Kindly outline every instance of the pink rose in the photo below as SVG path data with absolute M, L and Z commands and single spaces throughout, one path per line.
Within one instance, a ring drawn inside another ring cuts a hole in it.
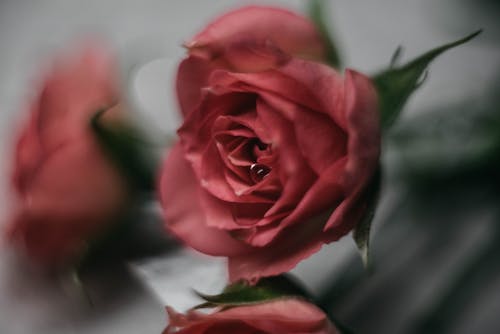
M 243 334 L 260 333 L 264 334 L 269 333 L 333 334 L 339 333 L 321 310 L 314 305 L 298 299 L 287 298 L 246 306 L 240 306 L 231 308 L 211 314 L 203 314 L 192 310 L 185 315 L 174 312 L 171 308 L 167 308 L 169 315 L 169 325 L 162 334 L 176 333 L 181 334 L 207 334 L 212 333 L 225 334 L 234 333 Z
M 19 134 L 13 167 L 13 184 L 18 196 L 18 206 L 7 229 L 7 237 L 11 242 L 24 249 L 29 256 L 38 262 L 51 265 L 61 265 L 82 254 L 86 247 L 86 242 L 103 232 L 114 220 L 128 200 L 128 184 L 102 150 L 96 140 L 90 126 L 91 117 L 98 111 L 116 104 L 117 94 L 113 62 L 107 54 L 95 46 L 88 46 L 64 58 L 59 59 L 42 85 L 40 94 L 31 105 L 29 118 Z M 119 106 L 109 112 L 119 112 Z
M 323 50 L 320 38 L 311 21 L 284 10 L 264 7 L 247 7 L 225 15 L 211 24 L 189 43 L 189 55 L 180 65 L 177 80 L 178 97 L 185 120 L 178 132 L 180 140 L 171 150 L 164 164 L 160 184 L 161 199 L 168 228 L 188 245 L 206 254 L 228 257 L 231 282 L 242 278 L 254 282 L 261 277 L 274 275 L 291 270 L 297 263 L 320 249 L 323 244 L 335 241 L 353 229 L 364 214 L 367 206 L 366 189 L 378 165 L 380 146 L 380 133 L 376 91 L 371 81 L 365 76 L 352 70 L 346 70 L 343 76 L 330 67 L 310 59 L 320 60 Z

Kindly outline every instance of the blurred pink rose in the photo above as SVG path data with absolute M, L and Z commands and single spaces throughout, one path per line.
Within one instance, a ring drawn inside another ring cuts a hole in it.
M 116 103 L 117 96 L 114 67 L 111 57 L 98 47 L 89 45 L 59 59 L 43 83 L 40 94 L 31 105 L 29 118 L 20 131 L 15 152 L 13 182 L 19 201 L 18 206 L 7 229 L 7 236 L 10 241 L 22 249 L 32 258 L 38 262 L 51 265 L 62 265 L 81 255 L 88 241 L 108 228 L 128 201 L 127 183 L 101 149 L 92 132 L 90 125 L 91 117 L 99 110 L 108 108 Z M 111 113 L 120 112 L 115 107 Z
M 234 281 L 243 278 L 254 282 L 261 277 L 274 275 L 291 270 L 297 263 L 320 249 L 323 244 L 335 241 L 350 231 L 362 217 L 367 207 L 365 190 L 378 166 L 380 134 L 376 91 L 372 83 L 366 76 L 348 69 L 343 76 L 330 67 L 310 59 L 321 60 L 323 51 L 321 40 L 312 23 L 301 17 L 284 10 L 264 7 L 248 7 L 227 14 L 210 25 L 189 43 L 189 55 L 180 65 L 177 80 L 178 97 L 185 120 L 178 132 L 181 140 L 171 150 L 164 164 L 160 184 L 161 199 L 168 228 L 188 245 L 206 254 L 228 257 L 230 278 Z
M 162 334 L 176 333 L 181 334 L 207 334 L 211 333 L 224 334 L 251 334 L 258 333 L 262 334 L 271 333 L 330 334 L 339 333 L 321 310 L 314 305 L 298 299 L 282 299 L 246 306 L 233 307 L 226 310 L 207 315 L 192 310 L 185 315 L 174 312 L 171 308 L 167 308 L 169 315 L 169 325 Z

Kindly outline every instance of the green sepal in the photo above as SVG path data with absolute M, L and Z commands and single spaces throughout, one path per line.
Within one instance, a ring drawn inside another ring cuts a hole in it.
M 449 49 L 467 42 L 475 37 L 483 31 L 479 30 L 463 38 L 448 44 L 433 49 L 404 65 L 399 67 L 395 64 L 401 53 L 400 47 L 395 53 L 389 69 L 380 73 L 373 78 L 376 87 L 380 98 L 381 110 L 381 125 L 383 129 L 389 128 L 397 118 L 406 102 L 412 93 L 423 83 L 426 69 L 432 60 L 445 51 Z
M 100 120 L 102 116 L 107 110 L 100 110 L 94 114 L 90 121 L 91 126 L 93 133 L 104 151 L 107 153 L 110 158 L 136 189 L 144 191 L 154 191 L 155 187 L 155 182 L 156 160 L 152 153 L 147 150 L 149 145 L 141 137 L 137 130 L 125 124 L 116 122 L 108 124 Z
M 229 285 L 224 289 L 222 293 L 215 295 L 208 295 L 195 291 L 198 296 L 206 301 L 194 308 L 206 308 L 221 307 L 226 308 L 230 307 L 257 304 L 283 298 L 294 298 L 311 299 L 306 290 L 299 285 L 293 278 L 288 275 L 279 275 L 281 276 L 270 277 L 261 279 L 256 285 L 252 285 L 243 280 Z
M 314 23 L 315 23 L 316 27 L 321 35 L 325 44 L 326 54 L 326 62 L 331 66 L 338 69 L 341 65 L 341 61 L 338 50 L 335 44 L 327 23 L 325 20 L 324 13 L 327 12 L 325 2 L 327 1 L 321 0 L 309 0 L 308 8 L 309 16 Z
M 356 226 L 353 231 L 353 238 L 360 253 L 365 268 L 369 269 L 371 264 L 370 261 L 370 238 L 372 222 L 374 217 L 379 198 L 381 183 L 381 172 L 379 167 L 366 191 L 367 203 L 366 212 L 363 218 Z

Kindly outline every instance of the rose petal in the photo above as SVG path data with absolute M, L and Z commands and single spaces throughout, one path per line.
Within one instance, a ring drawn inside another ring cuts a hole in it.
M 244 279 L 255 282 L 262 277 L 273 276 L 289 271 L 297 265 L 302 260 L 310 256 L 320 250 L 323 244 L 324 232 L 322 231 L 323 219 L 318 221 L 310 220 L 301 224 L 293 225 L 283 231 L 270 243 L 264 247 L 254 247 L 251 253 L 228 257 L 228 265 L 230 280 L 233 282 Z
M 90 220 L 94 218 L 99 220 L 112 214 L 117 208 L 121 207 L 120 203 L 126 200 L 127 194 L 126 184 L 113 165 L 103 154 L 93 139 L 84 137 L 76 142 L 69 142 L 47 158 L 37 172 L 36 176 L 32 181 L 28 199 L 30 210 L 34 212 L 50 212 L 56 216 L 60 214 L 74 217 L 83 216 Z M 78 169 L 78 178 L 70 172 Z
M 329 167 L 345 155 L 347 150 L 346 145 L 347 139 L 345 135 L 326 115 L 305 110 L 295 115 L 295 122 L 293 123 L 295 127 L 297 142 L 302 154 L 307 160 L 312 169 L 319 175 L 323 174 Z
M 359 179 L 368 180 L 375 170 L 378 164 L 378 160 L 380 153 L 380 131 L 378 105 L 378 100 L 376 90 L 369 78 L 361 74 L 351 70 L 346 70 L 346 112 L 348 124 L 348 132 L 349 136 L 348 151 L 349 161 L 347 167 L 347 171 L 351 173 L 353 183 L 360 184 Z
M 362 192 L 370 181 L 379 164 L 380 144 L 380 134 L 379 117 L 377 105 L 377 95 L 372 83 L 368 78 L 352 70 L 346 70 L 346 102 L 349 139 L 348 144 L 348 159 L 345 170 L 345 185 L 348 196 L 346 200 L 334 213 L 325 227 L 326 230 L 342 224 L 345 219 L 342 219 L 358 200 Z
M 180 314 L 167 307 L 170 323 L 164 333 L 174 333 L 178 332 L 195 334 L 210 333 L 233 333 L 252 334 L 257 332 L 261 333 L 334 334 L 338 333 L 328 319 L 325 313 L 314 305 L 298 298 L 287 297 L 277 300 L 273 300 L 253 305 L 233 307 L 210 314 L 206 314 L 196 311 L 189 311 L 187 315 Z
M 224 201 L 238 201 L 239 196 L 235 193 L 233 188 L 228 183 L 225 176 L 226 170 L 225 165 L 218 152 L 217 146 L 213 139 L 207 143 L 207 146 L 203 154 L 199 165 L 200 183 L 203 188 L 212 195 Z M 259 200 L 255 198 L 254 200 Z
M 344 103 L 345 86 L 344 79 L 339 73 L 329 66 L 317 63 L 305 61 L 300 59 L 294 59 L 279 69 L 283 76 L 289 77 L 290 79 L 299 81 L 302 85 L 308 89 L 313 96 L 314 101 L 320 106 L 316 107 L 301 102 L 301 104 L 313 110 L 325 113 L 336 122 L 334 123 L 343 130 L 346 131 L 347 125 Z M 287 96 L 286 91 L 281 94 L 286 98 Z
M 42 145 L 47 149 L 52 149 L 69 139 L 78 137 L 82 131 L 87 131 L 89 127 L 88 120 L 93 113 L 111 106 L 115 101 L 116 92 L 114 88 L 118 85 L 114 80 L 114 69 L 112 59 L 104 49 L 93 45 L 88 45 L 81 50 L 77 50 L 76 55 L 60 61 L 54 71 L 45 82 L 44 88 L 37 102 L 37 109 L 33 112 L 37 113 L 38 128 Z
M 283 99 L 279 96 L 262 91 L 259 95 L 259 100 L 263 100 L 276 111 L 279 112 L 289 119 L 294 128 L 297 141 L 298 149 L 311 167 L 318 175 L 320 174 L 333 163 L 347 153 L 347 140 L 346 135 L 334 122 L 331 118 L 323 113 L 316 112 L 291 102 L 287 99 Z
M 208 81 L 211 71 L 213 71 L 214 67 L 213 65 L 203 59 L 196 57 L 188 57 L 181 62 L 177 73 L 176 84 L 176 91 L 181 111 L 184 117 L 187 117 L 191 111 L 195 109 L 200 102 L 202 94 L 202 88 L 208 86 Z
M 323 60 L 326 54 L 324 43 L 315 26 L 311 21 L 290 11 L 278 8 L 258 6 L 248 6 L 228 13 L 215 20 L 189 42 L 186 46 L 196 49 L 201 48 L 215 55 L 224 45 L 228 45 L 241 40 L 270 41 L 286 53 L 308 59 Z
M 254 104 L 255 97 L 251 94 L 244 94 L 236 93 L 232 94 L 216 95 L 209 92 L 205 92 L 202 102 L 197 108 L 196 112 L 191 113 L 186 119 L 184 123 L 178 131 L 180 139 L 186 153 L 186 158 L 193 164 L 195 173 L 201 179 L 200 173 L 203 153 L 207 143 L 213 140 L 213 124 L 218 117 L 225 115 L 238 110 L 247 110 Z
M 342 172 L 345 165 L 345 159 L 339 161 L 334 165 L 325 173 L 318 178 L 308 189 L 305 195 L 295 204 L 287 208 L 289 213 L 280 219 L 277 224 L 271 224 L 272 221 L 270 213 L 276 214 L 273 210 L 269 210 L 264 219 L 257 225 L 263 227 L 259 227 L 254 235 L 250 238 L 249 243 L 254 246 L 260 247 L 265 246 L 272 242 L 285 229 L 294 224 L 302 224 L 311 218 L 330 211 L 341 203 L 344 198 L 344 189 L 341 185 L 337 184 L 336 176 Z M 286 198 L 279 198 L 285 203 L 287 203 Z
M 324 230 L 329 232 L 333 241 L 338 239 L 351 231 L 364 216 L 368 207 L 366 197 L 361 193 L 355 193 L 350 196 L 341 203 L 334 211 L 325 225 Z
M 249 196 L 246 195 L 251 195 L 260 199 L 256 203 L 274 203 L 279 196 L 281 191 L 282 187 L 280 183 L 276 172 L 271 171 L 264 179 L 253 185 L 242 181 L 235 176 L 229 171 L 227 171 L 226 176 L 226 180 L 231 187 L 237 195 L 243 199 L 242 201 L 237 201 L 237 203 L 246 202 L 243 200 Z
M 221 70 L 216 70 L 211 75 L 209 79 L 209 83 L 213 90 L 219 94 L 231 91 L 234 92 L 255 92 L 253 93 L 268 92 L 278 94 L 281 98 L 286 99 L 305 106 L 311 109 L 319 111 L 321 107 L 318 103 L 317 97 L 305 86 L 301 82 L 296 80 L 277 70 L 273 70 L 257 73 L 238 73 Z
M 206 224 L 209 226 L 229 231 L 252 227 L 265 213 L 269 208 L 271 204 L 267 203 L 230 203 L 222 201 L 212 196 L 206 192 L 202 192 L 201 197 L 201 202 L 206 214 Z
M 36 172 L 43 160 L 43 149 L 40 142 L 37 126 L 36 114 L 33 113 L 24 128 L 24 130 L 21 134 L 16 145 L 15 154 L 13 181 L 14 185 L 21 195 L 25 194 L 33 177 L 35 176 Z
M 244 322 L 253 327 L 268 333 L 286 333 L 290 332 L 301 333 L 317 333 L 317 331 L 324 330 L 328 321 L 326 315 L 317 307 L 304 301 L 297 299 L 288 298 L 284 299 L 271 301 L 254 305 L 231 308 L 225 311 L 212 314 L 211 318 L 219 320 L 238 320 Z
M 209 79 L 209 84 L 219 93 L 230 91 L 239 92 L 273 93 L 279 95 L 281 98 L 315 111 L 325 113 L 334 120 L 339 127 L 346 132 L 347 126 L 344 105 L 344 78 L 333 69 L 325 65 L 294 58 L 283 66 L 269 71 L 258 73 L 238 73 L 221 70 L 214 70 Z
M 305 160 L 298 150 L 295 135 L 290 123 L 270 106 L 265 103 L 261 100 L 257 101 L 257 113 L 263 124 L 267 124 L 272 129 L 269 133 L 272 148 L 279 153 L 279 169 L 281 182 L 284 186 L 280 197 L 272 208 L 265 216 L 269 216 L 288 211 L 299 201 L 310 184 L 316 179 L 316 175 L 307 165 Z
M 280 176 L 284 182 L 290 177 L 300 172 L 307 167 L 301 155 L 296 146 L 296 138 L 291 123 L 269 105 L 265 103 L 262 99 L 258 99 L 256 109 L 260 123 L 266 125 L 265 128 L 255 130 L 258 137 L 267 136 L 266 141 L 270 146 L 272 150 L 279 153 L 279 165 Z
M 18 141 L 13 179 L 19 191 L 23 192 L 33 175 L 45 156 L 68 140 L 79 137 L 81 133 L 89 130 L 88 120 L 91 114 L 103 107 L 109 106 L 113 101 L 115 83 L 113 79 L 114 73 L 112 58 L 103 47 L 94 43 L 87 43 L 84 47 L 77 49 L 74 54 L 57 62 L 52 72 L 43 82 L 43 89 L 40 95 L 31 107 L 29 119 Z
M 40 262 L 47 264 L 61 264 L 64 260 L 69 261 L 84 248 L 84 242 L 101 233 L 108 228 L 117 214 L 117 210 L 127 205 L 129 197 L 127 185 L 111 163 L 102 154 L 91 138 L 82 137 L 79 141 L 68 142 L 50 155 L 46 156 L 31 179 L 29 186 L 23 197 L 19 210 L 16 214 L 9 228 L 10 240 L 24 247 L 29 255 Z M 78 170 L 78 178 L 72 171 Z
M 171 232 L 190 246 L 199 251 L 206 254 L 218 256 L 236 255 L 247 251 L 250 249 L 239 241 L 232 238 L 226 232 L 214 228 L 208 227 L 203 209 L 200 202 L 200 190 L 195 176 L 190 165 L 184 158 L 184 153 L 181 146 L 178 142 L 170 151 L 163 167 L 159 185 L 161 201 L 167 226 Z
M 223 52 L 220 56 L 228 63 L 228 68 L 238 72 L 261 72 L 282 66 L 290 60 L 290 56 L 282 51 L 270 40 L 257 40 L 249 38 L 250 39 L 243 39 L 232 43 L 225 46 Z
M 39 214 L 31 214 L 27 208 L 24 208 L 16 214 L 12 224 L 8 226 L 7 233 L 7 239 L 14 243 L 19 247 L 38 263 L 49 265 L 63 265 L 65 261 L 78 254 L 84 244 L 80 236 L 81 229 L 77 227 L 82 225 L 82 221 L 77 222 L 73 219 L 62 221 L 58 216 L 42 216 Z M 72 227 L 73 223 L 75 226 L 74 230 Z M 67 224 L 70 220 L 71 225 Z
M 296 206 L 291 214 L 287 217 L 283 223 L 291 223 L 303 220 L 309 217 L 314 216 L 336 207 L 345 198 L 345 190 L 342 184 L 342 179 L 338 177 L 343 174 L 346 162 L 345 158 L 337 161 L 321 174 L 315 182 L 308 188 L 306 193 Z

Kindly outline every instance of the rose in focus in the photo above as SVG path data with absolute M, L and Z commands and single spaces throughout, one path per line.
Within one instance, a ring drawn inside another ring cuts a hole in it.
M 376 91 L 371 81 L 366 76 L 349 69 L 342 75 L 321 62 L 325 56 L 325 47 L 321 36 L 310 21 L 286 10 L 264 7 L 246 7 L 223 16 L 211 23 L 187 45 L 190 55 L 180 64 L 177 79 L 177 90 L 184 121 L 178 132 L 180 140 L 171 150 L 164 164 L 160 184 L 161 199 L 168 228 L 188 245 L 206 254 L 228 257 L 230 280 L 235 281 L 242 278 L 254 282 L 261 277 L 274 275 L 291 270 L 297 263 L 320 249 L 323 244 L 337 240 L 355 227 L 367 210 L 367 188 L 378 166 L 380 147 L 380 133 Z
M 17 207 L 7 228 L 7 236 L 10 241 L 25 251 L 29 257 L 42 264 L 56 266 L 67 264 L 83 254 L 88 241 L 98 236 L 109 227 L 127 204 L 129 197 L 128 184 L 102 150 L 91 129 L 90 120 L 97 111 L 109 108 L 118 102 L 113 59 L 97 45 L 88 45 L 60 58 L 42 84 L 41 91 L 30 108 L 30 114 L 19 135 L 15 152 L 13 171 L 13 184 L 18 196 Z M 105 114 L 115 115 L 120 113 L 120 107 L 115 106 Z
M 171 308 L 167 308 L 169 315 L 169 325 L 162 334 L 177 333 L 181 334 L 236 333 L 242 334 L 259 333 L 291 333 L 314 334 L 332 334 L 339 333 L 321 310 L 314 305 L 298 299 L 287 298 L 246 306 L 240 306 L 206 315 L 195 311 L 190 311 L 185 315 L 177 313 Z

